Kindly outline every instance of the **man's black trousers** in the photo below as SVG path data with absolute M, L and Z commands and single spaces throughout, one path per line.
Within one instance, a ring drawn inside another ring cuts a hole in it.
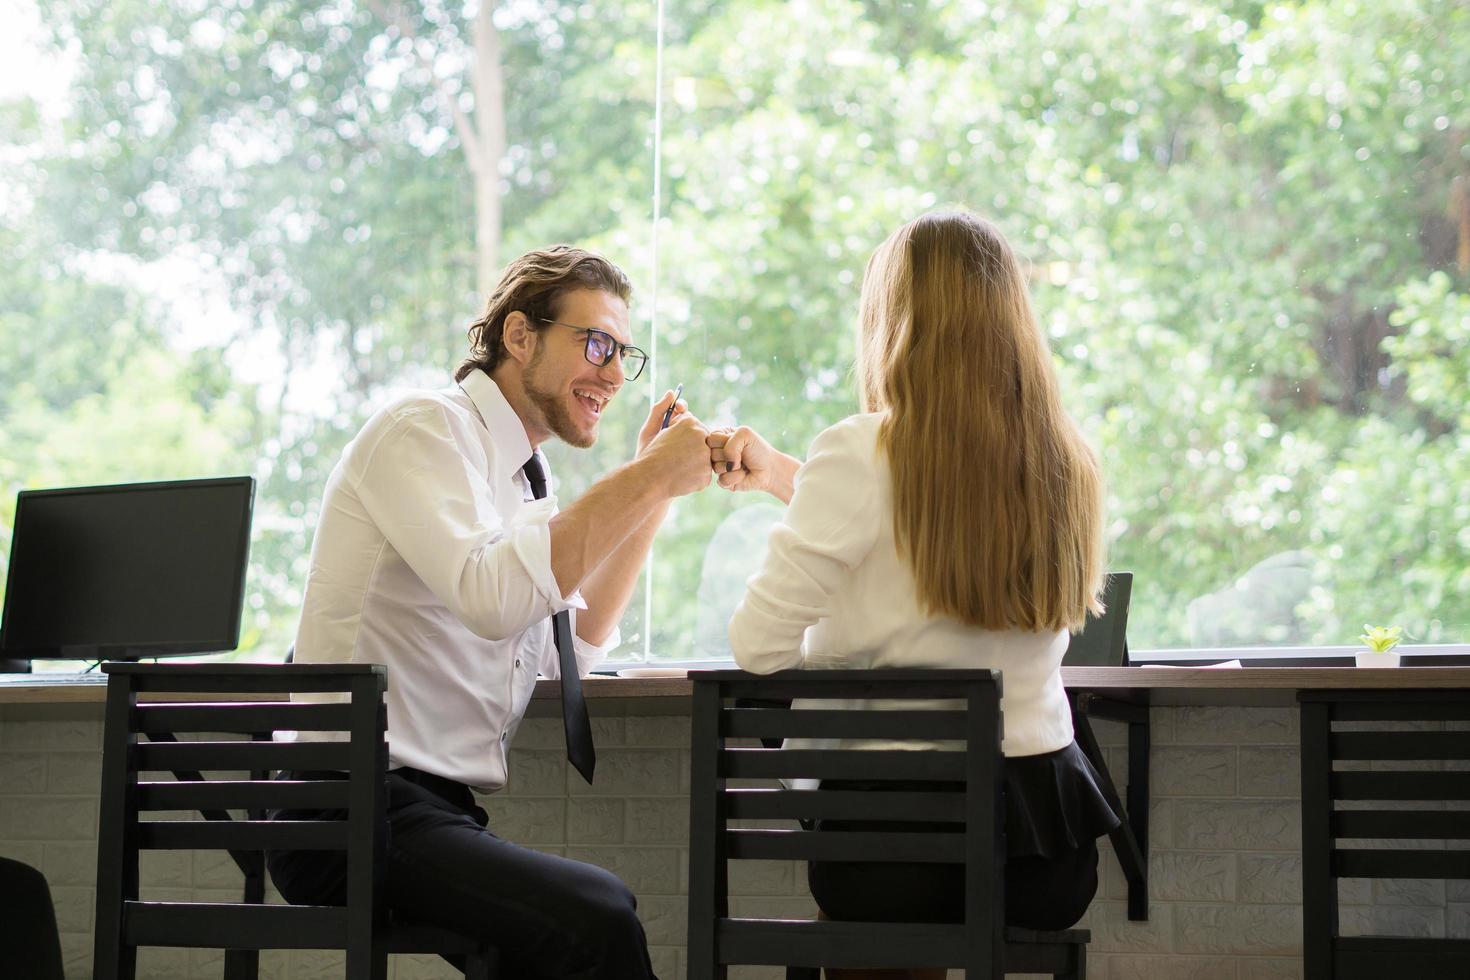
M 388 907 L 394 918 L 444 927 L 490 943 L 500 951 L 502 976 L 560 980 L 655 980 L 634 896 L 618 877 L 596 866 L 542 853 L 503 840 L 487 829 L 488 817 L 464 785 L 412 769 L 398 769 L 388 773 L 388 864 L 384 881 Z M 273 852 L 266 857 L 272 879 L 284 898 L 294 904 L 345 904 L 346 861 L 342 852 Z M 272 819 L 343 819 L 342 814 L 329 811 L 273 811 Z M 321 779 L 333 774 L 313 773 L 301 775 Z

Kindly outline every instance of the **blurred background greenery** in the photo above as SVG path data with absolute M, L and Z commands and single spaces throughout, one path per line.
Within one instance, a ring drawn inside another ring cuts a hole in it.
M 886 0 L 483 0 L 463 6 L 425 0 L 9 0 L 0 73 L 0 561 L 19 488 L 254 472 L 261 480 L 242 651 L 281 654 L 292 637 L 320 492 L 343 444 L 393 388 L 447 385 L 487 286 L 505 261 L 530 247 L 570 240 L 604 250 L 635 279 L 634 333 L 657 356 L 649 378 L 614 402 L 596 449 L 553 456 L 565 496 L 628 456 L 648 399 L 682 381 L 691 409 L 710 423 L 750 423 L 793 454 L 856 405 L 849 367 L 858 288 L 868 253 L 890 230 L 932 206 L 964 205 L 998 221 L 1023 254 L 1072 407 L 1107 468 L 1111 566 L 1136 572 L 1130 642 L 1137 647 L 1352 643 L 1364 621 L 1402 623 L 1411 642 L 1470 642 L 1470 8 L 1458 0 L 1205 0 L 893 2 Z M 678 503 L 624 626 L 623 659 L 723 655 L 723 624 L 779 510 L 714 490 Z

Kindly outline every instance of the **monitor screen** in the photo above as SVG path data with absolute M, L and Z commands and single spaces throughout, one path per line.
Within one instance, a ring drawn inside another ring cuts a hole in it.
M 252 477 L 28 491 L 18 494 L 0 638 L 0 658 L 120 659 L 230 650 L 238 645 L 254 492 Z

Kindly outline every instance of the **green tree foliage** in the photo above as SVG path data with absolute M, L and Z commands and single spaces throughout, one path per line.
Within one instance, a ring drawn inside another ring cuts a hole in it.
M 618 0 L 531 0 L 496 6 L 507 145 L 500 163 L 503 255 L 560 239 L 603 248 L 635 276 L 635 331 L 656 351 L 654 396 L 682 381 L 692 410 L 710 421 L 751 423 L 793 453 L 855 406 L 849 370 L 859 282 L 868 253 L 891 229 L 931 206 L 965 205 L 998 220 L 1030 263 L 1038 314 L 1052 342 L 1072 409 L 1098 445 L 1108 474 L 1112 565 L 1134 570 L 1133 646 L 1350 641 L 1363 620 L 1404 623 L 1411 641 L 1470 639 L 1470 437 L 1464 408 L 1470 376 L 1470 9 L 1452 0 L 1083 2 L 897 3 L 851 0 L 669 0 L 659 94 L 654 5 Z M 75 66 L 63 128 L 52 134 L 25 103 L 7 109 L 30 169 L 12 180 L 27 207 L 3 225 L 0 324 L 6 374 L 0 480 L 11 486 L 123 476 L 127 457 L 182 474 L 253 460 L 263 483 L 254 601 L 272 644 L 289 637 L 320 489 L 344 442 L 390 385 L 446 383 L 477 305 L 473 176 L 452 109 L 476 110 L 472 9 L 427 2 L 45 0 L 41 15 L 57 52 Z M 630 649 L 674 657 L 714 649 L 698 614 L 701 581 L 735 582 L 761 549 L 732 530 L 764 525 L 731 514 L 758 502 L 710 492 L 680 503 L 657 545 L 651 639 L 640 607 L 623 623 Z M 183 354 L 191 310 L 167 309 L 96 271 L 112 256 L 143 268 L 187 260 L 229 298 L 215 346 Z M 592 452 L 556 454 L 564 495 L 629 454 L 648 392 L 627 390 Z M 61 451 L 55 434 L 118 441 L 136 426 L 137 453 Z M 655 100 L 661 93 L 659 220 L 650 235 Z M 241 360 L 265 358 L 280 377 L 263 381 Z
M 66 263 L 40 257 L 33 248 L 42 230 L 33 228 L 24 236 L 0 228 L 0 349 L 7 353 L 0 363 L 0 484 L 8 491 L 0 500 L 0 578 L 5 571 L 17 488 L 139 481 L 236 474 L 252 470 L 259 433 L 254 430 L 250 389 L 236 385 L 208 351 L 192 355 L 175 353 L 149 323 L 154 318 L 141 298 L 127 289 L 92 283 Z

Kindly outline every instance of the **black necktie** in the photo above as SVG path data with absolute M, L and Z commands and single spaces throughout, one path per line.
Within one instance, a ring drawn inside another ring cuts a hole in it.
M 561 611 L 553 615 L 554 638 L 559 657 L 561 690 L 561 699 L 568 760 L 590 785 L 593 781 L 595 754 L 588 713 L 582 690 L 571 630 L 569 612 Z M 539 500 L 547 495 L 545 472 L 537 456 L 533 455 L 522 468 L 534 497 Z

